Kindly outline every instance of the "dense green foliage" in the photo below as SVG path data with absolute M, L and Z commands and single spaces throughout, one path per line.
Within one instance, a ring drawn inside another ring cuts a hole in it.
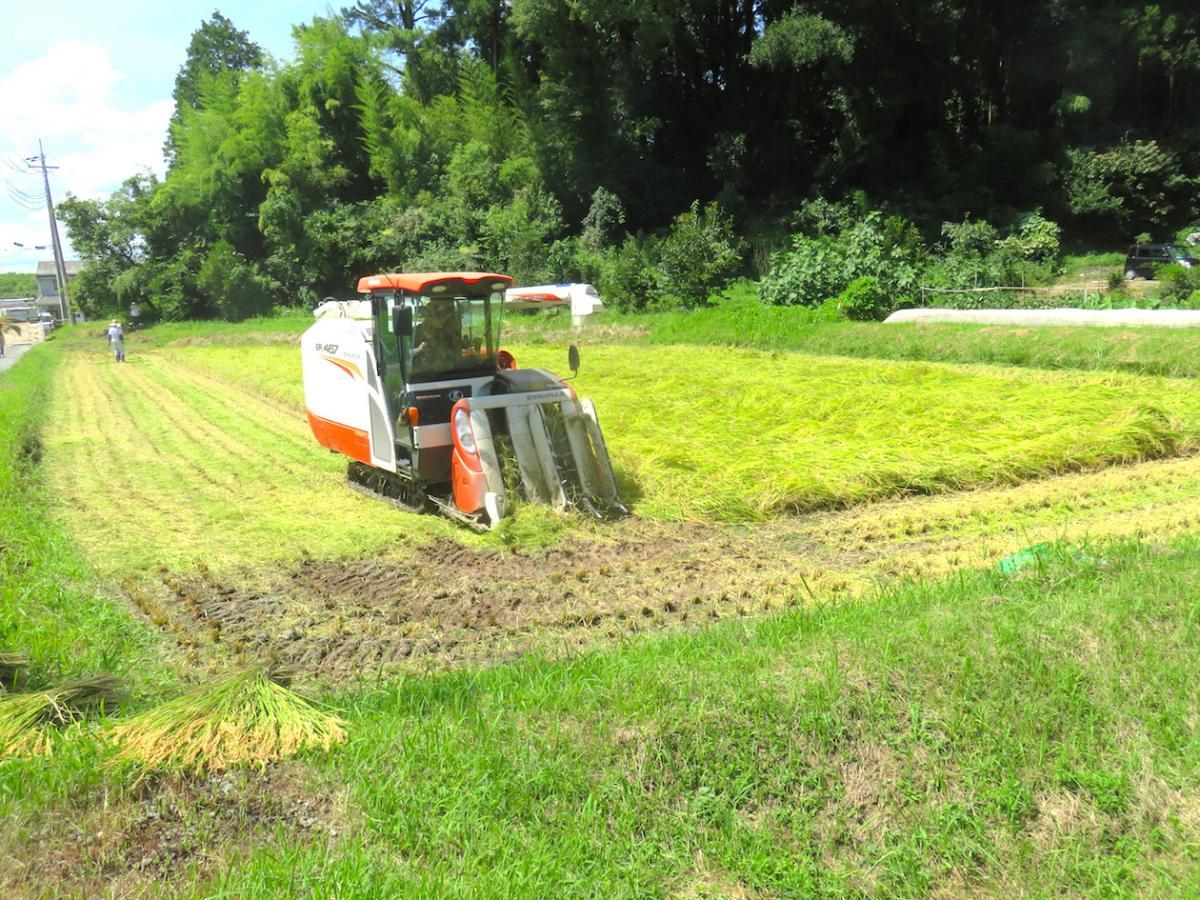
M 19 298 L 30 298 L 36 296 L 37 290 L 35 273 L 3 272 L 0 276 L 0 299 Z
M 1003 232 L 987 221 L 970 219 L 942 222 L 939 241 L 927 246 L 915 224 L 897 213 L 872 209 L 864 195 L 858 192 L 845 202 L 820 200 L 804 203 L 793 219 L 797 232 L 791 237 L 791 248 L 772 254 L 760 291 L 763 301 L 771 304 L 816 306 L 839 297 L 855 281 L 869 278 L 877 297 L 837 305 L 854 318 L 881 318 L 896 308 L 921 304 L 935 296 L 939 305 L 982 305 L 1015 302 L 1007 292 L 988 297 L 967 292 L 980 287 L 1022 287 L 1047 284 L 1061 271 L 1061 227 L 1036 210 L 1017 217 Z
M 141 300 L 149 317 L 243 316 L 349 291 L 356 276 L 375 270 L 476 267 L 508 271 L 522 281 L 592 279 L 616 306 L 695 305 L 752 260 L 765 275 L 769 256 L 791 244 L 794 253 L 828 256 L 829 270 L 784 265 L 772 302 L 822 303 L 862 276 L 874 278 L 887 306 L 911 301 L 919 277 L 944 286 L 1040 280 L 1055 260 L 1058 227 L 1123 245 L 1136 232 L 1166 237 L 1195 220 L 1200 101 L 1200 12 L 1179 1 L 1147 6 L 1127 0 L 1018 1 L 1000 6 L 969 1 L 702 0 L 616 4 L 602 0 L 445 0 L 441 2 L 363 0 L 355 8 L 295 28 L 296 60 L 277 64 L 218 13 L 195 32 L 176 84 L 165 181 L 137 174 L 107 202 L 69 198 L 61 212 L 77 249 L 91 264 L 78 285 L 79 302 L 93 313 Z M 846 197 L 858 189 L 871 201 L 852 204 L 856 220 L 817 224 L 795 214 L 819 197 Z

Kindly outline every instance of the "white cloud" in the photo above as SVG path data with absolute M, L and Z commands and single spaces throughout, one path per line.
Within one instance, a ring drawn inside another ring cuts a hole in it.
M 126 178 L 145 167 L 160 175 L 164 170 L 162 147 L 173 104 L 169 98 L 140 103 L 131 99 L 133 87 L 99 44 L 67 40 L 50 47 L 43 56 L 21 62 L 6 71 L 0 70 L 0 120 L 3 124 L 0 156 L 19 165 L 36 152 L 38 139 L 43 139 L 50 164 L 59 166 L 52 182 L 56 202 L 67 192 L 83 197 L 102 198 Z M 12 242 L 48 244 L 49 238 L 44 211 L 39 235 L 27 211 L 4 192 L 0 194 L 0 269 L 25 268 L 43 254 L 21 254 Z M 41 177 L 15 173 L 7 166 L 0 166 L 0 176 L 25 193 L 42 195 Z

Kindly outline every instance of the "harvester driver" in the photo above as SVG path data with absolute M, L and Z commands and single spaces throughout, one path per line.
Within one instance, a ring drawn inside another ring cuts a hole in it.
M 422 311 L 422 318 L 415 330 L 414 341 L 414 362 L 425 372 L 451 371 L 461 362 L 463 343 L 460 322 L 454 299 L 444 297 L 428 300 Z

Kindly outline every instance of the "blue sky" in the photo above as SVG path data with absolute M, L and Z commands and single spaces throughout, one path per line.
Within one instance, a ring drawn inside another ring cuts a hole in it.
M 165 3 L 40 0 L 18 4 L 8 0 L 0 32 L 0 177 L 7 183 L 0 193 L 0 271 L 32 271 L 38 259 L 49 259 L 49 251 L 31 249 L 37 244 L 50 244 L 46 209 L 12 197 L 9 189 L 42 198 L 41 177 L 15 171 L 43 138 L 49 163 L 62 167 L 50 177 L 55 202 L 70 192 L 82 197 L 103 197 L 129 175 L 144 167 L 162 174 L 161 148 L 172 107 L 170 95 L 192 31 L 217 8 L 276 59 L 292 57 L 291 26 L 330 12 L 328 0 L 239 0 L 222 3 L 171 0 Z

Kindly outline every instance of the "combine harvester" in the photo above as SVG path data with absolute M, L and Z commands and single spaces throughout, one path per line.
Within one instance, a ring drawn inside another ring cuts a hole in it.
M 418 511 L 433 507 L 480 530 L 495 526 L 512 508 L 507 486 L 519 486 L 526 499 L 559 509 L 582 508 L 599 517 L 625 513 L 593 404 L 550 371 L 517 368 L 512 354 L 498 347 L 509 276 L 467 272 L 374 275 L 360 279 L 357 290 L 369 300 L 326 301 L 315 312 L 316 322 L 302 336 L 303 381 L 310 428 L 320 444 L 349 457 L 348 478 L 354 486 Z M 578 350 L 570 346 L 569 367 L 578 374 Z

